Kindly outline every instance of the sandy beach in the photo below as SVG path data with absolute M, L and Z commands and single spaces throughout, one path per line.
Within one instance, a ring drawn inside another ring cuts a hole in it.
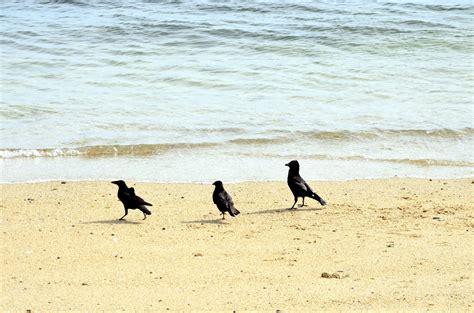
M 128 182 L 140 196 L 154 204 L 151 217 L 144 221 L 139 210 L 130 211 L 125 221 L 117 221 L 123 214 L 122 204 L 116 198 L 117 187 L 109 182 L 56 182 L 1 185 L 1 311 L 24 311 L 43 312 L 56 310 L 99 311 L 168 311 L 277 311 L 287 312 L 304 311 L 394 310 L 411 311 L 472 311 L 473 299 L 473 179 L 441 180 L 395 178 L 379 180 L 361 180 L 334 182 L 310 182 L 316 191 L 329 202 L 325 208 L 312 200 L 306 200 L 309 206 L 293 211 L 286 210 L 294 203 L 286 182 L 250 182 L 225 185 L 242 214 L 222 221 L 211 199 L 213 186 L 206 184 L 168 184 Z

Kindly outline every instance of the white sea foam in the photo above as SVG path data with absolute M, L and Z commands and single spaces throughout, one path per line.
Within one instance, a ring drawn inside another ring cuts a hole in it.
M 66 149 L 56 148 L 54 149 L 6 149 L 0 150 L 0 159 L 25 158 L 50 157 L 67 156 L 75 156 L 83 154 L 75 149 Z

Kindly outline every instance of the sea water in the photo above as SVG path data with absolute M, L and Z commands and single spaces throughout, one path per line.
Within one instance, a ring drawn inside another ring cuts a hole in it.
M 1 1 L 0 6 L 1 73 L 0 140 L 0 182 L 52 180 L 126 179 L 169 182 L 196 182 L 258 180 L 285 180 L 287 170 L 283 165 L 294 158 L 300 161 L 302 174 L 306 179 L 325 180 L 400 176 L 445 178 L 473 176 L 473 119 L 473 1 L 84 1 L 58 1 Z

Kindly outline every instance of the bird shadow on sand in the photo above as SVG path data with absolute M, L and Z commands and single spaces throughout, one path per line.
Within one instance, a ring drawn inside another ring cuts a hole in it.
M 220 224 L 224 225 L 227 224 L 226 220 L 221 218 L 217 219 L 209 220 L 200 220 L 186 221 L 182 221 L 182 223 L 189 224 Z
M 279 209 L 273 209 L 261 210 L 254 212 L 246 213 L 250 215 L 261 214 L 280 214 L 298 212 L 307 212 L 324 210 L 321 208 L 303 208 L 299 207 L 296 209 L 283 208 Z
M 123 224 L 134 225 L 142 224 L 142 222 L 133 221 L 123 220 L 113 219 L 111 220 L 100 220 L 92 221 L 82 222 L 82 224 L 114 224 L 119 225 Z

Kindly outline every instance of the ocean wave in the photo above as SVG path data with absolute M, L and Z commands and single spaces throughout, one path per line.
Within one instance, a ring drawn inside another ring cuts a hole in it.
M 201 11 L 220 12 L 230 12 L 255 13 L 260 14 L 271 13 L 272 11 L 268 8 L 264 6 L 254 5 L 256 4 L 250 5 L 239 4 L 235 5 L 220 5 L 216 3 L 205 4 L 201 3 L 196 5 L 196 8 Z
M 412 165 L 424 167 L 474 167 L 474 162 L 458 160 L 432 159 L 420 159 L 398 158 L 373 158 L 360 155 L 340 156 L 325 154 L 294 155 L 290 154 L 283 155 L 270 153 L 263 153 L 243 152 L 238 154 L 245 157 L 253 157 L 276 158 L 289 161 L 293 159 L 308 160 L 313 160 L 354 161 L 371 162 L 394 163 Z
M 295 132 L 294 135 L 302 136 L 310 139 L 321 140 L 337 140 L 341 141 L 348 140 L 367 140 L 379 138 L 394 137 L 409 137 L 432 138 L 461 139 L 474 136 L 474 128 L 467 127 L 460 129 L 434 129 L 430 130 L 420 129 L 376 129 L 356 131 L 343 130 L 337 131 L 307 131 Z
M 221 146 L 228 144 L 243 145 L 263 145 L 283 143 L 289 141 L 289 139 L 281 138 L 240 138 L 217 143 L 206 142 L 198 143 L 176 143 L 154 144 L 141 144 L 119 145 L 100 145 L 86 146 L 71 148 L 49 148 L 27 149 L 4 149 L 0 150 L 0 159 L 28 158 L 55 157 L 91 157 L 89 158 L 102 157 L 129 156 L 149 156 L 164 153 L 182 150 L 188 150 L 210 148 Z
M 241 138 L 230 140 L 229 143 L 240 145 L 259 145 L 278 144 L 285 143 L 290 141 L 290 138 L 278 137 L 274 138 Z
M 421 10 L 436 11 L 440 12 L 445 11 L 469 11 L 473 9 L 473 6 L 470 4 L 452 4 L 454 5 L 448 4 L 433 4 L 411 3 L 405 3 L 400 5 L 401 7 L 405 7 L 413 9 Z
M 88 157 L 100 157 L 123 156 L 145 156 L 158 154 L 173 150 L 181 150 L 201 148 L 210 148 L 215 146 L 215 143 L 175 143 L 171 144 L 148 144 L 126 145 L 99 145 L 74 148 L 28 149 L 6 149 L 0 150 L 0 159 L 25 158 L 52 157 L 71 157 L 75 156 Z
M 58 114 L 58 111 L 52 108 L 42 107 L 37 106 L 33 105 L 5 105 L 0 110 L 0 117 L 12 120 L 24 118 L 30 118 L 34 117 L 36 118 L 45 116 L 54 115 Z
M 350 156 L 348 157 L 341 157 L 335 158 L 341 160 L 357 160 L 375 162 L 394 163 L 414 165 L 427 167 L 431 166 L 444 167 L 474 167 L 474 162 L 463 161 L 455 160 L 433 159 L 412 159 L 404 158 L 400 159 L 394 158 L 369 158 L 361 156 Z
M 396 163 L 409 164 L 423 166 L 441 166 L 462 167 L 474 167 L 474 162 L 462 161 L 450 160 L 428 159 L 382 159 L 379 161 Z
M 243 137 L 231 138 L 236 135 L 245 133 L 244 129 L 238 128 L 216 128 L 186 129 L 174 130 L 178 132 L 198 132 L 209 135 L 220 134 L 230 137 L 217 142 L 171 143 L 149 144 L 99 145 L 59 148 L 17 149 L 13 148 L 0 150 L 0 159 L 47 157 L 66 157 L 70 156 L 93 157 L 124 156 L 145 156 L 180 150 L 186 150 L 221 147 L 228 145 L 251 146 L 274 145 L 283 145 L 297 141 L 304 142 L 318 142 L 325 143 L 351 141 L 366 141 L 379 140 L 383 142 L 393 140 L 398 137 L 404 140 L 420 140 L 424 141 L 432 139 L 449 140 L 472 140 L 474 135 L 474 128 L 468 128 L 456 130 L 447 129 L 427 130 L 416 129 L 394 130 L 380 130 L 350 131 L 346 130 L 338 131 L 297 131 L 271 130 L 259 133 L 260 137 Z M 399 160 L 400 163 L 412 163 L 442 165 L 443 162 L 436 162 L 428 160 Z M 458 166 L 471 166 L 471 163 L 460 162 Z M 313 155 L 312 158 L 318 158 L 318 155 Z
M 273 144 L 281 142 L 282 138 L 267 139 L 263 138 L 248 138 L 228 141 L 224 143 L 192 143 L 158 144 L 120 145 L 101 145 L 72 148 L 38 149 L 6 149 L 0 150 L 0 159 L 39 158 L 72 157 L 92 158 L 115 157 L 141 157 L 157 155 L 165 153 L 210 148 L 221 147 L 227 144 L 248 145 L 262 145 Z M 474 167 L 474 162 L 462 160 L 434 159 L 424 158 L 417 159 L 403 158 L 385 158 L 369 157 L 361 155 L 354 155 L 340 156 L 321 153 L 322 154 L 312 154 L 302 155 L 284 154 L 266 153 L 261 151 L 257 152 L 248 152 L 245 150 L 236 153 L 243 157 L 252 157 L 289 160 L 294 159 L 345 161 L 354 161 L 382 163 L 393 163 L 417 166 L 420 167 Z M 230 152 L 223 151 L 224 154 L 229 153 L 235 155 L 236 151 Z
M 24 158 L 50 157 L 67 156 L 76 156 L 81 154 L 80 150 L 72 149 L 66 149 L 57 148 L 53 149 L 6 149 L 0 150 L 0 159 Z
M 41 1 L 40 4 L 48 4 L 59 5 L 63 4 L 68 5 L 66 4 L 77 6 L 88 6 L 92 5 L 86 2 L 74 0 L 49 0 L 45 1 Z

